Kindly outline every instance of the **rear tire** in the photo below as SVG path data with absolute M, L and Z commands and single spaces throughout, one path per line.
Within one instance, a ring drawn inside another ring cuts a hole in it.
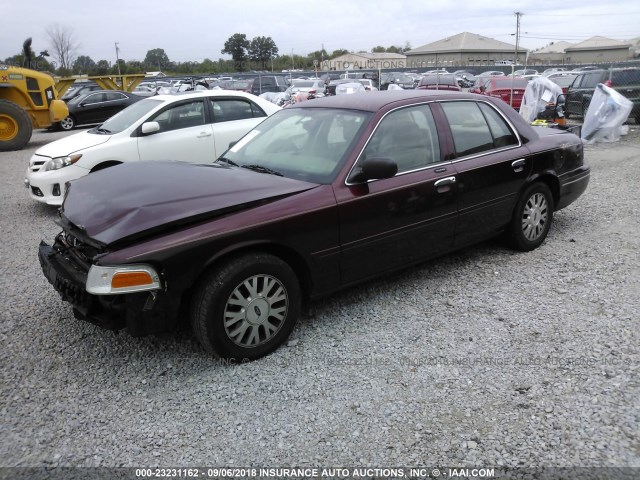
M 0 100 L 0 151 L 7 151 L 20 150 L 28 143 L 32 135 L 33 127 L 31 120 L 28 114 L 24 109 L 12 102 L 7 100 Z
M 191 306 L 191 325 L 197 339 L 208 351 L 222 358 L 240 361 L 257 359 L 273 351 L 287 339 L 294 327 L 300 313 L 301 297 L 299 282 L 292 268 L 278 257 L 263 253 L 252 253 L 231 259 L 205 276 L 195 290 Z
M 548 186 L 542 182 L 538 182 L 528 187 L 523 193 L 515 207 L 512 220 L 507 229 L 507 236 L 512 247 L 518 250 L 525 251 L 530 251 L 539 247 L 544 241 L 550 228 L 553 218 L 553 213 L 554 203 L 552 194 Z

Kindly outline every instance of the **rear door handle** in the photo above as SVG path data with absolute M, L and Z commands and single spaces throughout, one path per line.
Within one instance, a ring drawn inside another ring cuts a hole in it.
M 200 132 L 200 134 L 196 137 L 198 138 L 202 138 L 207 137 L 213 135 L 209 132 Z
M 520 159 L 512 162 L 511 165 L 513 169 L 516 173 L 523 172 L 526 161 L 525 159 Z

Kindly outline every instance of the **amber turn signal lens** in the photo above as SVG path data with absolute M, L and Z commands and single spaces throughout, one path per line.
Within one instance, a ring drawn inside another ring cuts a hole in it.
M 138 286 L 150 285 L 154 283 L 150 273 L 143 271 L 126 271 L 122 272 L 118 272 L 112 277 L 111 287 L 115 289 L 120 288 L 126 288 Z

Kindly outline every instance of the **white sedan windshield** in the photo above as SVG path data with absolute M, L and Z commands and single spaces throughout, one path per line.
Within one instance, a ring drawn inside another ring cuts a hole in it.
M 154 99 L 145 99 L 131 105 L 107 120 L 107 121 L 95 129 L 90 131 L 91 133 L 114 134 L 123 131 L 136 122 L 142 117 L 162 103 L 164 103 L 160 100 Z

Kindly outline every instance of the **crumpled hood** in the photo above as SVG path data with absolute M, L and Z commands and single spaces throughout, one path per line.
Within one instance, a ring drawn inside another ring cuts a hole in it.
M 94 240 L 106 245 L 142 232 L 175 224 L 195 221 L 248 207 L 259 202 L 308 190 L 317 186 L 315 184 L 220 164 L 200 165 L 178 162 L 152 161 L 123 164 L 96 172 L 71 182 L 61 210 L 64 217 Z
M 45 145 L 37 150 L 36 154 L 53 158 L 69 155 L 83 149 L 91 147 L 107 142 L 113 135 L 92 134 L 87 131 L 82 132 L 65 137 Z

